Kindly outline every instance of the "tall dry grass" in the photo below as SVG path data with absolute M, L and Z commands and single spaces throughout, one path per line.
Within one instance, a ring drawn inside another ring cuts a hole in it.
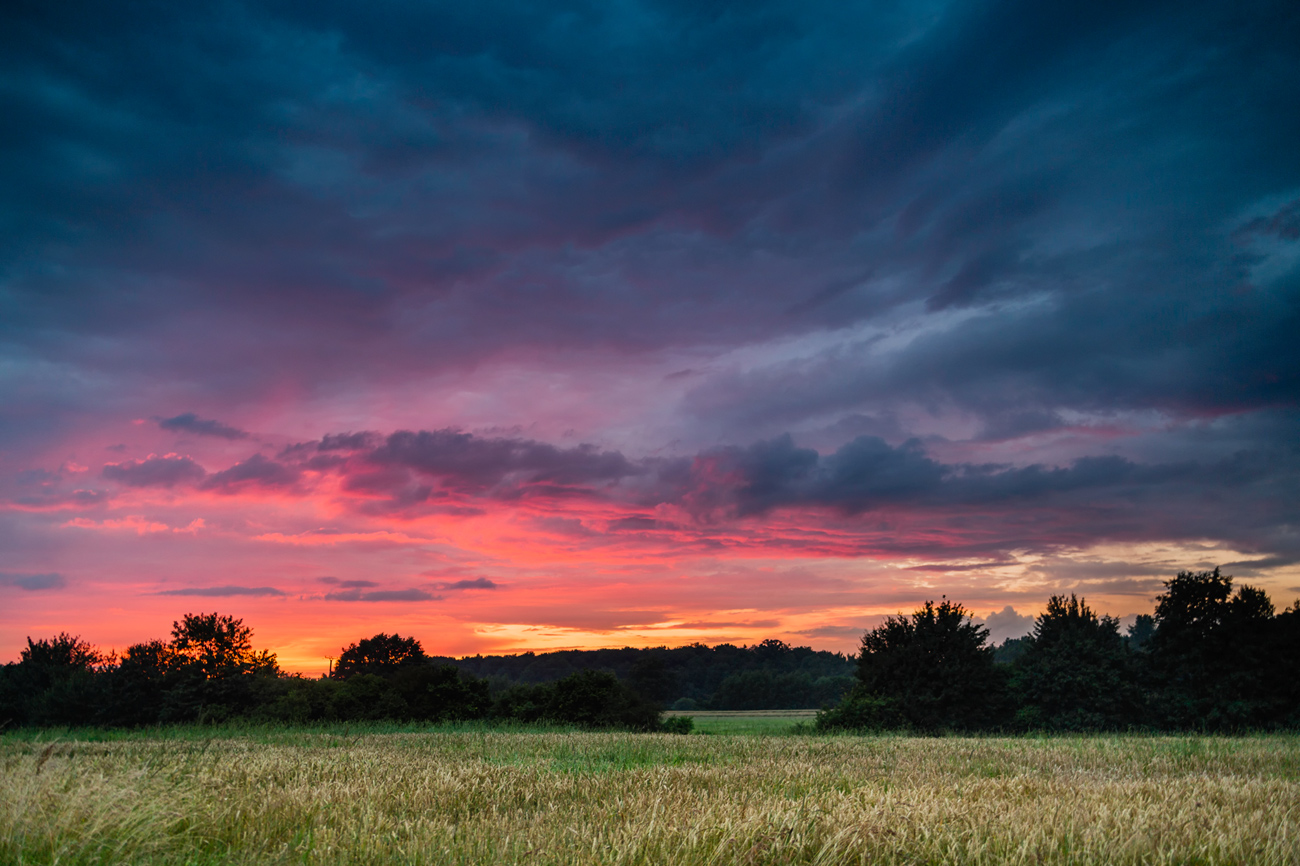
M 799 737 L 684 737 L 606 733 L 454 733 L 363 735 L 285 732 L 280 735 L 213 739 L 126 739 L 109 742 L 0 739 L 0 861 L 8 863 L 535 863 L 539 864 L 1144 863 L 1300 863 L 1300 739 L 1283 736 L 1242 738 L 1130 737 L 1015 739 Z

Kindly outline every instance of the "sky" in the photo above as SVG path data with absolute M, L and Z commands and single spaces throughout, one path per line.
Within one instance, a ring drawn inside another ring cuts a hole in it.
M 241 617 L 287 669 L 318 674 L 342 646 L 381 631 L 416 636 L 431 655 L 781 640 L 852 653 L 864 629 L 941 595 L 962 602 L 1000 639 L 1026 632 L 1051 595 L 1074 592 L 1118 618 L 1149 612 L 1165 578 L 1215 566 L 1268 592 L 1279 609 L 1300 597 L 1300 13 L 1293 2 L 707 2 L 19 3 L 0 13 L 0 662 L 16 659 L 26 640 L 68 630 L 106 649 L 166 635 L 182 613 L 216 611 Z

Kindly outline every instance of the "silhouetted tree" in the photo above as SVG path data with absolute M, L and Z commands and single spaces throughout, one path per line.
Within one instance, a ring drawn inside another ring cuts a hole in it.
M 649 730 L 657 729 L 660 711 L 659 707 L 636 694 L 609 672 L 595 671 L 581 671 L 546 687 L 549 693 L 543 705 L 542 717 L 547 720 L 577 724 L 589 727 L 627 727 Z
M 110 702 L 105 721 L 110 724 L 131 726 L 154 723 L 160 719 L 167 677 L 175 672 L 182 659 L 168 643 L 156 639 L 128 647 L 121 657 L 117 668 L 110 673 Z
M 243 625 L 243 621 L 232 616 L 213 614 L 185 614 L 181 621 L 173 623 L 170 648 L 181 660 L 182 666 L 206 679 L 218 679 L 250 673 L 273 673 L 278 670 L 275 655 L 266 651 L 254 651 L 251 644 L 252 628 Z
M 710 701 L 710 708 L 721 710 L 760 710 L 790 708 L 816 708 L 838 703 L 844 695 L 852 689 L 855 680 L 851 677 L 816 677 L 806 672 L 785 672 L 757 669 L 731 675 L 721 683 Z
M 1266 649 L 1267 661 L 1263 672 L 1265 687 L 1274 701 L 1269 721 L 1274 724 L 1292 729 L 1300 728 L 1300 599 L 1275 617 L 1272 621 Z
M 1233 594 L 1232 577 L 1215 570 L 1202 572 L 1182 572 L 1165 583 L 1165 592 L 1158 596 L 1155 614 L 1156 630 L 1149 641 L 1153 668 L 1162 683 L 1158 699 L 1164 723 L 1184 727 L 1235 728 L 1256 726 L 1277 715 L 1276 698 L 1267 690 L 1268 644 L 1275 629 L 1272 603 L 1261 589 L 1243 585 Z
M 103 703 L 100 686 L 95 674 L 100 668 L 110 665 L 116 660 L 101 653 L 78 636 L 61 633 L 50 639 L 27 640 L 27 647 L 21 651 L 17 665 L 6 665 L 6 672 L 0 685 L 0 720 L 18 724 L 55 725 L 92 723 Z
M 276 677 L 279 671 L 275 655 L 267 651 L 255 651 L 251 644 L 252 630 L 234 616 L 213 614 L 187 614 L 173 624 L 172 638 L 168 645 L 174 667 L 168 672 L 159 718 L 163 721 L 221 721 L 247 713 L 256 703 L 252 680 L 256 677 Z M 150 651 L 142 649 L 142 661 Z
M 106 661 L 106 656 L 78 636 L 73 636 L 63 632 L 50 639 L 42 639 L 35 642 L 28 636 L 27 647 L 20 652 L 20 664 L 28 665 L 32 670 L 41 672 L 47 677 L 61 677 L 75 671 L 88 671 Z
M 909 617 L 893 616 L 864 635 L 858 660 L 857 685 L 841 707 L 819 716 L 819 727 L 891 726 L 900 723 L 919 730 L 972 729 L 1000 724 L 1005 712 L 1005 673 L 994 665 L 993 650 L 986 646 L 988 630 L 972 622 L 964 606 L 944 599 L 938 606 L 929 600 Z
M 1031 636 L 1004 639 L 1003 643 L 994 647 L 994 658 L 996 663 L 1003 665 L 1008 665 L 1013 663 L 1021 657 L 1028 649 L 1032 641 Z
M 404 638 L 397 634 L 380 633 L 370 638 L 363 639 L 343 649 L 332 673 L 333 677 L 343 679 L 362 673 L 379 674 L 391 673 L 401 666 L 424 663 L 427 658 L 419 641 L 414 638 Z
M 1027 650 L 1013 665 L 1012 690 L 1019 704 L 1016 722 L 1027 727 L 1073 730 L 1118 728 L 1138 722 L 1141 700 L 1128 650 L 1118 631 L 1118 620 L 1108 616 L 1099 617 L 1085 602 L 1072 594 L 1068 600 L 1063 596 L 1052 596 L 1044 613 L 1036 619 Z

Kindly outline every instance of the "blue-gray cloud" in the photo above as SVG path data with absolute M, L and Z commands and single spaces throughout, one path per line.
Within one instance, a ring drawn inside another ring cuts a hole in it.
M 200 419 L 195 413 L 187 412 L 170 418 L 162 419 L 158 422 L 160 429 L 234 440 L 248 438 L 247 432 L 212 419 Z
M 773 2 L 721 9 L 647 3 L 626 6 L 482 4 L 461 8 L 393 4 L 361 14 L 343 5 L 294 3 L 108 12 L 90 3 L 65 16 L 32 6 L 8 13 L 6 69 L 34 85 L 14 93 L 11 207 L 27 216 L 12 231 L 13 334 L 140 334 L 167 338 L 166 356 L 190 376 L 225 366 L 236 378 L 277 357 L 299 376 L 327 375 L 393 355 L 424 365 L 525 343 L 645 346 L 704 340 L 728 342 L 864 319 L 917 300 L 939 310 L 1047 293 L 1105 314 L 1096 334 L 1148 367 L 1218 312 L 1277 335 L 1251 308 L 1268 300 L 1224 297 L 1245 264 L 1226 220 L 1300 184 L 1288 143 L 1295 140 L 1295 20 L 1284 3 L 1160 5 L 1006 2 L 898 7 Z M 304 366 L 299 341 L 173 334 L 167 323 L 217 303 L 225 322 L 253 333 L 328 333 L 350 345 L 335 361 L 315 353 Z M 1189 312 L 1155 343 L 1129 341 L 1128 323 L 1161 312 L 1170 280 Z M 383 313 L 422 296 L 430 319 L 397 334 Z M 1254 333 L 1226 337 L 1246 371 L 1271 363 L 1249 351 Z M 1285 204 L 1239 225 L 1285 227 Z M 32 292 L 68 292 L 84 304 L 40 305 Z M 1116 316 L 1115 297 L 1153 308 Z M 147 355 L 126 350 L 112 365 L 145 363 Z M 1071 302 L 1048 318 L 1073 322 Z M 58 249 L 63 270 L 40 267 Z
M 1300 557 L 1290 527 L 1300 508 L 1300 451 L 1292 444 L 1268 448 L 1240 448 L 1225 457 L 1193 447 L 1162 460 L 1136 460 L 1117 455 L 1085 456 L 1055 464 L 943 462 L 915 438 L 894 446 L 880 437 L 863 435 L 826 454 L 797 444 L 789 434 L 736 447 L 708 448 L 688 458 L 632 458 L 617 452 L 559 448 L 531 440 L 423 430 L 373 438 L 374 448 L 354 451 L 344 461 L 323 470 L 339 474 L 343 493 L 357 495 L 353 506 L 367 513 L 428 513 L 471 507 L 475 501 L 531 496 L 540 501 L 584 499 L 647 512 L 610 518 L 604 531 L 615 534 L 688 534 L 720 521 L 762 520 L 774 511 L 817 511 L 838 522 L 846 539 L 858 534 L 864 545 L 922 556 L 929 547 L 997 560 L 1014 550 L 1080 547 L 1102 540 L 1129 541 L 1226 537 L 1252 552 L 1272 554 L 1278 564 Z M 491 588 L 493 581 L 481 578 L 435 584 L 437 590 Z M 367 589 L 373 582 L 320 578 L 343 588 Z M 309 442 L 293 451 L 305 466 L 317 458 Z M 688 515 L 680 521 L 663 519 L 658 506 L 671 506 Z M 902 518 L 910 531 L 893 533 L 879 530 Z M 364 600 L 359 592 L 338 595 L 339 599 Z
M 441 600 L 442 597 L 417 588 L 396 590 L 365 590 L 357 589 L 328 593 L 324 596 L 325 600 L 347 602 L 401 602 L 432 601 Z
M 1033 629 L 1035 622 L 1035 616 L 1028 614 L 1020 614 L 1008 604 L 1002 610 L 993 612 L 983 619 L 976 618 L 975 621 L 988 629 L 990 643 L 996 645 L 1010 638 L 1018 638 L 1029 634 Z
M 375 581 L 360 579 L 354 579 L 346 580 L 331 576 L 325 576 L 317 579 L 321 582 L 337 586 L 344 589 L 372 588 L 379 585 Z
M 64 589 L 68 582 L 64 575 L 57 573 L 0 573 L 0 586 L 7 586 L 16 588 L 26 591 L 42 591 Z
M 438 590 L 445 591 L 453 591 L 473 589 L 487 589 L 491 590 L 499 588 L 499 584 L 487 578 L 479 577 L 480 578 L 464 579 L 455 581 L 438 583 L 434 585 Z

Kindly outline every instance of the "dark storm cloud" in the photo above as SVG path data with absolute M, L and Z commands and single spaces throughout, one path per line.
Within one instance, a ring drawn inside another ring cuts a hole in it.
M 251 587 L 235 585 L 224 585 L 220 586 L 189 588 L 175 590 L 159 591 L 157 595 L 174 596 L 224 597 L 253 596 L 257 597 L 268 596 L 285 596 L 284 592 L 273 587 Z
M 130 460 L 119 463 L 105 464 L 101 473 L 104 478 L 133 487 L 172 487 L 178 485 L 195 483 L 205 477 L 206 470 L 189 457 L 173 455 L 151 456 L 144 460 Z
M 1210 464 L 1192 463 L 1140 464 L 1117 456 L 1080 458 L 1063 467 L 948 464 L 936 462 L 914 441 L 895 448 L 875 437 L 859 437 L 828 456 L 796 446 L 788 436 L 742 448 L 728 448 L 702 454 L 694 463 L 680 501 L 703 514 L 721 509 L 743 516 L 785 507 L 829 508 L 849 515 L 902 508 L 938 515 L 955 512 L 998 520 L 1000 515 L 1045 508 L 1060 509 L 1063 521 L 1039 519 L 1046 540 L 1066 522 L 1080 535 L 1139 537 L 1187 537 L 1198 532 L 1210 535 L 1214 518 L 1238 537 L 1254 522 L 1273 511 L 1272 530 L 1283 530 L 1300 503 L 1295 482 L 1300 479 L 1300 452 L 1293 448 L 1269 453 L 1240 453 Z M 1116 526 L 1119 515 L 1136 522 L 1130 530 Z M 1222 513 L 1228 504 L 1245 509 L 1231 516 Z M 1190 496 L 1197 504 L 1182 502 Z
M 362 12 L 345 4 L 226 5 L 219 7 L 20 9 L 10 12 L 5 66 L 16 81 L 10 136 L 14 223 L 16 327 L 42 320 L 66 333 L 134 331 L 167 340 L 173 360 L 209 364 L 219 340 L 176 341 L 169 324 L 222 293 L 227 324 L 310 331 L 351 343 L 348 363 L 492 352 L 506 345 L 728 341 L 862 318 L 914 299 L 938 308 L 1068 288 L 1067 268 L 1126 292 L 1164 271 L 1169 241 L 1185 266 L 1229 213 L 1300 179 L 1286 145 L 1300 124 L 1281 108 L 1294 103 L 1294 21 L 1285 4 L 1204 5 L 999 3 L 884 6 L 771 2 L 734 7 L 477 4 L 458 8 L 395 3 Z M 267 340 L 255 351 L 227 350 L 235 368 L 276 356 L 295 341 Z M 28 292 L 53 289 L 79 298 L 55 317 Z M 392 333 L 388 311 L 428 311 L 411 332 Z M 1124 234 L 1102 244 L 1068 239 L 1100 222 Z M 1183 185 L 1135 185 L 1153 170 L 1185 178 Z M 55 278 L 39 265 L 59 247 L 68 268 Z M 86 294 L 92 274 L 118 290 Z M 905 275 L 913 287 L 900 294 L 882 283 Z M 802 318 L 787 313 L 806 298 L 819 298 Z M 330 375 L 316 356 L 300 375 Z M 1218 291 L 1223 281 L 1209 278 L 1193 294 Z M 1226 138 L 1223 104 L 1236 106 Z M 761 249 L 770 265 L 745 265 Z
M 31 592 L 64 589 L 67 585 L 67 580 L 64 575 L 57 573 L 40 573 L 32 574 L 0 573 L 0 586 L 14 587 L 22 590 Z
M 833 508 L 851 514 L 893 506 L 937 507 L 955 505 L 986 507 L 1017 500 L 1032 500 L 1084 490 L 1107 490 L 1129 485 L 1158 485 L 1193 473 L 1202 476 L 1203 483 L 1213 481 L 1204 470 L 1189 466 L 1140 466 L 1119 457 L 1081 458 L 1068 467 L 943 465 L 928 457 L 919 442 L 909 441 L 896 448 L 876 437 L 861 436 L 826 457 L 811 449 L 796 447 L 789 435 L 743 448 L 721 449 L 698 456 L 692 471 L 693 487 L 684 498 L 697 508 L 729 507 L 740 515 L 759 514 L 775 508 L 804 505 Z
M 160 420 L 159 427 L 164 430 L 183 432 L 206 436 L 210 436 L 234 440 L 248 438 L 249 434 L 246 432 L 212 419 L 201 419 L 196 414 L 191 412 Z
M 1236 234 L 1247 240 L 1251 234 L 1271 236 L 1290 241 L 1300 240 L 1300 199 L 1285 205 L 1274 213 L 1252 219 L 1240 227 Z
M 1080 458 L 1065 466 L 993 466 L 937 463 L 909 444 L 893 450 L 880 441 L 855 441 L 834 454 L 818 457 L 779 440 L 702 458 L 692 470 L 694 484 L 683 497 L 683 502 L 707 515 L 719 511 L 746 515 L 780 507 L 824 508 L 856 517 L 843 528 L 864 534 L 877 549 L 919 555 L 938 547 L 983 557 L 1013 550 L 1087 546 L 1103 539 L 1131 542 L 1154 539 L 1227 538 L 1244 550 L 1295 555 L 1296 545 L 1291 527 L 1300 507 L 1300 452 L 1293 447 L 1265 452 L 1241 452 L 1213 462 L 1141 464 L 1117 457 Z
M 486 438 L 453 430 L 433 431 L 397 431 L 366 455 L 365 462 L 381 468 L 376 473 L 359 472 L 351 481 L 355 484 L 374 484 L 370 489 L 379 490 L 406 478 L 399 470 L 411 470 L 420 475 L 436 478 L 442 486 L 467 491 L 482 491 L 509 483 L 512 490 L 528 489 L 557 492 L 565 488 L 618 480 L 642 471 L 620 453 L 600 450 L 588 444 L 563 449 L 538 441 L 514 438 Z
M 1 440 L 35 451 L 57 433 L 120 411 L 125 398 L 161 387 L 196 395 L 191 406 L 251 404 L 271 393 L 408 382 L 520 351 L 585 350 L 594 358 L 685 348 L 706 353 L 799 337 L 808 347 L 729 363 L 694 362 L 681 425 L 693 442 L 723 443 L 691 463 L 447 431 L 336 435 L 209 475 L 187 458 L 153 458 L 105 466 L 104 477 L 130 486 L 293 487 L 306 471 L 343 473 L 345 489 L 382 508 L 433 507 L 441 495 L 564 495 L 622 485 L 641 498 L 745 515 L 808 505 L 842 514 L 1046 501 L 1079 518 L 1069 534 L 1186 531 L 1211 525 L 1207 496 L 1235 507 L 1224 527 L 1281 556 L 1295 512 L 1295 412 L 1300 394 L 1300 160 L 1300 16 L 1293 3 L 998 3 L 484 4 L 10 4 L 0 16 L 0 75 L 7 122 L 0 138 L 0 353 Z M 916 443 L 910 417 L 927 413 L 973 419 L 975 441 L 1010 440 L 1124 412 L 1160 416 L 1123 457 L 1074 455 L 1055 468 L 942 464 Z M 186 414 L 159 423 L 179 431 L 232 439 L 238 428 Z M 826 454 L 795 447 L 786 430 L 820 430 Z

